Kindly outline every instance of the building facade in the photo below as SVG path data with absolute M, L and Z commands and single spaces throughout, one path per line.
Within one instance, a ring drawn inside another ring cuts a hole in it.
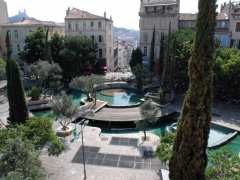
M 8 13 L 7 4 L 4 0 L 0 0 L 0 35 L 2 30 L 2 25 L 8 23 Z M 5 41 L 4 37 L 0 36 L 0 56 L 3 56 L 3 42 Z
M 114 69 L 113 52 L 113 22 L 111 17 L 107 19 L 106 13 L 104 13 L 104 16 L 100 16 L 92 14 L 88 12 L 80 10 L 75 8 L 71 9 L 69 8 L 66 13 L 65 22 L 65 35 L 68 36 L 84 36 L 89 38 L 93 40 L 97 44 L 98 50 L 97 57 L 103 66 L 106 66 L 108 71 L 113 71 Z
M 141 5 L 139 14 L 140 18 L 140 41 L 139 45 L 145 57 L 149 58 L 150 54 L 151 43 L 154 29 L 155 27 L 155 59 L 159 58 L 160 39 L 162 33 L 167 34 L 168 34 L 169 28 L 171 24 L 171 31 L 175 32 L 178 28 L 179 10 L 179 0 L 141 0 Z
M 25 40 L 28 34 L 36 30 L 37 28 L 41 27 L 49 30 L 49 39 L 55 33 L 59 33 L 60 35 L 64 35 L 64 27 L 63 25 L 59 25 L 53 22 L 44 21 L 40 21 L 35 19 L 28 19 L 13 23 L 8 23 L 4 24 L 1 26 L 2 30 L 0 36 L 1 37 L 5 39 L 6 37 L 7 33 L 9 33 L 11 49 L 12 51 L 11 58 L 18 60 L 19 58 L 19 52 L 23 50 L 25 45 Z M 5 40 L 2 43 L 2 47 L 6 47 L 5 42 Z M 6 52 L 6 48 L 4 48 L 3 51 L 4 55 Z

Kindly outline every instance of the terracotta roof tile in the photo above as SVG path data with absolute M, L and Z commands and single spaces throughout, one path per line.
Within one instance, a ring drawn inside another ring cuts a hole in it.
M 70 10 L 69 11 L 66 17 L 64 18 L 67 19 L 106 19 L 108 18 L 104 18 L 104 17 L 92 14 L 86 11 L 81 10 L 76 8 L 74 8 Z

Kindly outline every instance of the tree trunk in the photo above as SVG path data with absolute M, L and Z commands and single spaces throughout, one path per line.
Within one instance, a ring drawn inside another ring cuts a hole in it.
M 216 14 L 216 0 L 199 0 L 199 12 L 197 22 L 197 27 L 196 38 L 192 57 L 189 63 L 189 74 L 190 82 L 188 91 L 184 101 L 182 112 L 178 128 L 177 135 L 173 149 L 173 155 L 170 161 L 170 180 L 204 180 L 205 176 L 204 172 L 207 165 L 207 156 L 206 152 L 207 148 L 211 117 L 212 90 L 213 72 L 212 72 L 214 48 L 214 33 Z
M 144 141 L 148 140 L 147 139 L 146 130 L 144 130 Z

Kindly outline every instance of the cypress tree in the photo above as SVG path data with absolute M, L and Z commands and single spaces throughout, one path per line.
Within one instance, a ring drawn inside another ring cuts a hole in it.
M 150 66 L 151 78 L 152 80 L 152 76 L 154 72 L 154 68 L 155 62 L 154 63 L 155 53 L 155 25 L 154 27 L 152 37 L 151 45 L 150 54 Z
M 12 52 L 11 47 L 10 39 L 9 30 L 6 35 L 6 39 L 5 39 L 7 54 L 6 53 L 7 56 L 7 60 L 11 58 L 11 56 Z
M 164 33 L 161 33 L 160 47 L 159 56 L 159 75 L 161 78 L 163 71 L 164 62 L 165 44 Z
M 195 40 L 193 52 L 189 64 L 189 76 L 190 82 L 188 91 L 185 98 L 178 128 L 177 135 L 173 149 L 173 154 L 170 163 L 170 180 L 202 180 L 206 179 L 204 174 L 207 163 L 207 156 L 206 152 L 210 128 L 211 116 L 212 94 L 213 71 L 212 69 L 214 61 L 214 57 L 213 57 L 215 48 L 214 39 L 214 35 L 216 19 L 216 0 L 199 0 L 199 11 L 197 21 L 196 39 Z
M 9 119 L 10 123 L 14 124 L 19 123 L 24 123 L 28 118 L 28 111 L 25 98 L 25 95 L 21 79 L 20 78 L 20 72 L 19 68 L 17 64 L 14 60 L 7 60 L 6 70 L 7 78 L 7 90 L 9 105 Z

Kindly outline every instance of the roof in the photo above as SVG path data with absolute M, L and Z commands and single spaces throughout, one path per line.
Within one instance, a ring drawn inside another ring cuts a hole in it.
M 21 21 L 10 23 L 5 24 L 2 26 L 35 26 L 33 25 L 38 26 L 60 26 L 60 25 L 54 22 L 50 21 L 42 21 L 35 19 L 26 19 Z
M 175 0 L 143 0 L 143 6 L 151 6 L 166 5 L 173 5 L 177 4 L 177 1 Z
M 196 21 L 197 19 L 197 14 L 184 13 L 180 13 L 180 15 L 179 20 L 182 21 Z M 216 18 L 218 19 L 216 20 L 227 20 L 229 19 L 227 14 L 225 13 L 219 13 Z
M 68 9 L 67 11 L 67 14 L 65 18 L 66 19 L 102 19 L 111 20 L 109 19 L 108 19 L 102 16 L 97 16 L 99 15 L 92 14 L 86 11 L 85 11 L 75 8 L 71 9 L 72 10 Z
M 180 13 L 180 14 L 179 20 L 186 21 L 195 21 L 197 18 L 197 14 L 184 13 Z

